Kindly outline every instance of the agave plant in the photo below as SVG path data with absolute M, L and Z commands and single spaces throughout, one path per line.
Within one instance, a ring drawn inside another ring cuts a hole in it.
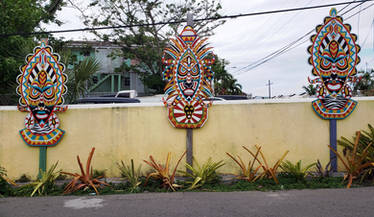
M 331 165 L 331 159 L 326 165 L 324 169 L 320 161 L 318 160 L 317 159 L 316 168 L 316 172 L 318 175 L 318 177 L 322 178 L 326 177 L 330 177 L 333 171 L 333 169 Z
M 56 179 L 59 175 L 61 171 L 62 170 L 56 171 L 55 170 L 58 164 L 58 162 L 57 162 L 51 166 L 46 172 L 41 170 L 40 171 L 41 177 L 39 178 L 35 181 L 30 184 L 30 185 L 34 187 L 34 189 L 30 196 L 32 197 L 36 194 L 34 193 L 38 193 L 38 195 L 45 195 L 49 189 L 50 190 L 52 188 Z
M 126 165 L 121 159 L 121 163 L 117 163 L 117 165 L 120 171 L 121 171 L 121 175 L 127 179 L 131 186 L 131 190 L 132 192 L 136 190 L 141 183 L 140 179 L 141 175 L 141 166 L 140 164 L 136 171 L 135 168 L 133 159 L 131 159 L 131 165 Z
M 357 155 L 363 156 L 362 155 L 364 150 L 369 144 L 373 144 L 374 142 L 374 129 L 372 125 L 368 124 L 369 131 L 362 130 L 360 136 L 358 140 L 358 144 L 356 149 Z M 356 136 L 353 136 L 353 137 L 352 141 L 351 141 L 344 137 L 340 137 L 342 139 L 337 141 L 338 145 L 344 147 L 343 152 L 344 155 L 346 155 L 353 151 L 355 146 Z M 367 155 L 366 153 L 365 161 L 370 162 L 374 162 L 374 146 L 370 145 L 370 146 L 367 150 Z M 370 167 L 366 168 L 361 178 L 361 181 L 367 177 L 369 177 L 374 178 L 374 167 L 368 166 Z
M 232 154 L 226 152 L 227 155 L 239 166 L 241 170 L 241 174 L 237 176 L 237 178 L 249 181 L 249 182 L 253 182 L 260 178 L 257 174 L 260 168 L 262 168 L 262 164 L 258 161 L 258 158 L 257 158 L 261 148 L 257 149 L 257 150 L 256 154 L 253 154 L 247 147 L 243 146 L 242 147 L 253 156 L 253 161 L 249 160 L 248 165 L 247 167 L 246 165 L 239 155 L 238 154 L 236 159 Z M 254 165 L 257 160 L 260 164 L 261 165 L 257 166 L 254 170 Z
M 363 171 L 370 166 L 374 166 L 374 162 L 372 161 L 368 161 L 367 159 L 368 151 L 372 144 L 373 143 L 369 143 L 359 154 L 358 151 L 358 146 L 360 139 L 361 134 L 359 130 L 356 133 L 355 142 L 353 148 L 354 149 L 345 155 L 345 161 L 343 157 L 343 156 L 333 149 L 330 145 L 328 146 L 337 156 L 342 163 L 346 170 L 346 173 L 344 177 L 344 180 L 348 180 L 347 188 L 350 188 L 354 179 L 357 179 L 361 174 L 362 176 Z
M 77 190 L 92 187 L 98 196 L 99 193 L 97 189 L 98 188 L 103 186 L 104 185 L 109 186 L 109 184 L 99 180 L 102 177 L 94 178 L 92 176 L 92 169 L 91 162 L 95 149 L 96 148 L 92 148 L 92 149 L 87 160 L 86 166 L 86 170 L 84 171 L 79 155 L 77 155 L 77 158 L 78 164 L 80 168 L 81 174 L 76 173 L 62 172 L 60 173 L 68 175 L 75 177 L 68 183 L 64 190 L 64 194 L 65 194 L 77 191 Z
M 279 184 L 279 182 L 276 175 L 276 172 L 278 168 L 281 164 L 284 159 L 288 153 L 289 152 L 288 150 L 284 153 L 280 159 L 279 158 L 272 167 L 269 166 L 263 153 L 260 146 L 257 145 L 255 146 L 259 152 L 263 162 L 262 164 L 260 160 L 256 160 L 260 163 L 263 170 L 263 173 L 259 176 L 262 177 L 266 177 L 274 180 L 276 184 Z M 252 154 L 253 156 L 253 153 Z
M 280 167 L 286 174 L 295 178 L 298 180 L 305 180 L 305 177 L 309 174 L 309 170 L 317 164 L 315 163 L 313 163 L 308 165 L 304 167 L 302 167 L 301 162 L 301 160 L 300 160 L 295 164 L 287 160 L 280 165 Z
M 180 172 L 186 176 L 192 178 L 192 181 L 189 181 L 185 182 L 190 184 L 192 185 L 188 188 L 189 190 L 203 186 L 206 183 L 210 183 L 217 179 L 217 175 L 216 170 L 224 165 L 223 161 L 222 160 L 218 162 L 213 162 L 211 158 L 210 158 L 201 166 L 194 158 L 194 166 L 189 165 L 191 164 L 186 163 L 186 168 L 192 172 L 180 171 Z
M 146 179 L 145 185 L 147 185 L 149 178 L 152 177 L 157 179 L 161 179 L 163 183 L 162 186 L 166 188 L 170 188 L 171 190 L 175 191 L 175 187 L 181 187 L 174 183 L 175 179 L 175 175 L 177 170 L 177 168 L 181 160 L 184 156 L 186 154 L 186 150 L 181 156 L 177 162 L 171 175 L 169 170 L 170 164 L 171 155 L 170 151 L 167 155 L 166 161 L 164 165 L 162 164 L 157 163 L 154 159 L 152 155 L 150 155 L 150 161 L 148 161 L 144 160 L 145 163 L 152 167 L 155 171 L 149 174 L 148 175 Z

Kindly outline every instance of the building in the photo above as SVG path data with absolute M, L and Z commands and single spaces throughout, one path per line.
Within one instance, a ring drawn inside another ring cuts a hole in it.
M 87 57 L 95 57 L 99 61 L 101 68 L 99 72 L 93 75 L 93 85 L 88 88 L 90 97 L 99 95 L 112 94 L 121 90 L 135 90 L 139 96 L 145 95 L 145 88 L 138 75 L 133 72 L 123 71 L 119 70 L 122 64 L 126 64 L 129 66 L 136 63 L 136 61 L 113 55 L 116 53 L 121 52 L 121 47 L 110 42 L 96 41 L 71 41 L 67 43 L 67 47 L 71 49 L 71 53 L 74 59 L 74 62 L 78 63 Z

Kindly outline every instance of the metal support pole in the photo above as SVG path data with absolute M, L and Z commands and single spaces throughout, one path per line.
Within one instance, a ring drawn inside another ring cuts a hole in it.
M 115 91 L 114 86 L 115 81 L 114 78 L 115 80 L 114 76 L 116 76 L 112 74 L 110 75 L 111 77 L 111 92 L 113 93 Z
M 187 132 L 186 137 L 186 161 L 189 165 L 193 166 L 193 129 L 188 128 L 186 132 Z M 187 170 L 188 173 L 190 173 L 193 171 Z
M 330 127 L 330 144 L 331 148 L 333 148 L 336 152 L 337 150 L 337 123 L 336 119 L 331 119 L 329 123 Z M 331 150 L 330 151 L 330 155 L 331 167 L 333 171 L 333 172 L 337 172 L 337 157 L 335 153 Z
M 39 161 L 39 165 L 38 178 L 41 178 L 42 177 L 42 173 L 40 172 L 46 172 L 46 163 L 47 153 L 46 155 L 47 151 L 47 147 L 43 147 L 45 146 L 41 147 L 40 146 Z

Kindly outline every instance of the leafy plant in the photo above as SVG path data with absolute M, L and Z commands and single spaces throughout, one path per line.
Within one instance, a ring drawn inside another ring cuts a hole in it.
M 302 167 L 301 162 L 301 160 L 300 160 L 295 164 L 287 160 L 280 165 L 280 168 L 289 176 L 296 178 L 296 180 L 298 180 L 303 181 L 308 174 L 310 169 L 317 164 L 315 163 L 313 163 L 308 165 L 304 167 Z
M 74 192 L 80 189 L 82 189 L 92 187 L 98 196 L 99 193 L 97 189 L 103 185 L 109 186 L 110 185 L 102 181 L 98 180 L 100 178 L 93 178 L 92 175 L 92 169 L 91 162 L 95 149 L 96 148 L 92 148 L 92 149 L 87 160 L 86 166 L 86 170 L 84 171 L 79 155 L 77 155 L 77 158 L 78 164 L 80 168 L 81 174 L 76 173 L 60 172 L 63 174 L 69 175 L 74 177 L 66 186 L 64 190 L 64 194 Z M 80 181 L 79 183 L 77 182 Z
M 117 163 L 117 165 L 119 169 L 121 172 L 122 177 L 124 177 L 127 179 L 131 186 L 131 192 L 136 191 L 136 190 L 141 183 L 140 179 L 141 175 L 141 166 L 140 164 L 136 171 L 134 167 L 134 162 L 132 158 L 131 161 L 131 165 L 126 165 L 121 159 L 121 163 Z
M 317 160 L 316 167 L 316 172 L 318 176 L 318 177 L 323 178 L 325 178 L 330 177 L 333 171 L 333 169 L 331 165 L 331 159 L 326 165 L 324 169 L 322 166 L 322 165 L 319 160 Z
M 15 180 L 17 182 L 25 183 L 26 182 L 30 182 L 31 180 L 26 174 L 22 174 L 19 179 Z
M 279 184 L 279 182 L 276 175 L 276 172 L 278 168 L 282 162 L 284 158 L 285 158 L 289 151 L 287 150 L 278 161 L 277 161 L 271 168 L 267 162 L 265 157 L 262 151 L 261 152 L 261 147 L 256 145 L 255 147 L 256 147 L 260 154 L 263 162 L 262 164 L 259 159 L 256 160 L 260 163 L 263 170 L 263 172 L 260 176 L 262 179 L 262 177 L 266 177 L 274 180 L 276 184 Z M 254 157 L 253 153 L 252 154 Z
M 358 155 L 362 156 L 363 152 L 366 147 L 368 147 L 367 152 L 365 159 L 365 161 L 370 162 L 374 162 L 374 147 L 370 145 L 368 148 L 369 143 L 370 144 L 374 144 L 374 129 L 372 125 L 368 124 L 369 131 L 362 130 L 360 136 L 356 150 Z M 344 155 L 348 155 L 346 154 L 354 150 L 355 143 L 353 142 L 356 141 L 356 136 L 353 136 L 352 142 L 346 138 L 341 136 L 341 140 L 337 141 L 340 146 L 344 147 L 343 152 Z M 363 174 L 361 177 L 361 183 L 365 178 L 369 178 L 374 179 L 374 167 L 370 166 L 369 167 L 365 169 Z
M 210 157 L 202 166 L 194 159 L 194 167 L 187 163 L 186 164 L 186 168 L 192 172 L 180 171 L 180 172 L 186 176 L 192 178 L 192 181 L 185 182 L 192 185 L 187 189 L 192 189 L 200 187 L 207 183 L 211 183 L 218 178 L 216 171 L 216 170 L 224 165 L 223 161 L 222 160 L 218 162 L 213 162 Z
M 177 170 L 177 168 L 181 160 L 184 156 L 186 154 L 186 150 L 181 156 L 177 162 L 172 173 L 169 172 L 171 154 L 170 151 L 167 155 L 166 161 L 164 165 L 157 163 L 154 159 L 152 155 L 150 155 L 150 161 L 143 160 L 156 171 L 149 174 L 148 175 L 146 179 L 145 185 L 146 185 L 150 177 L 163 180 L 162 181 L 162 186 L 166 188 L 169 188 L 175 191 L 175 187 L 179 187 L 180 186 L 174 183 L 175 179 L 175 175 Z
M 253 182 L 257 180 L 261 176 L 257 176 L 257 172 L 258 172 L 261 167 L 262 169 L 262 165 L 259 161 L 260 165 L 256 168 L 254 170 L 254 165 L 257 160 L 258 162 L 258 155 L 261 148 L 260 146 L 259 150 L 258 148 L 256 154 L 253 154 L 249 149 L 244 146 L 241 146 L 254 157 L 253 161 L 249 160 L 248 164 L 248 168 L 246 165 L 240 157 L 238 154 L 236 159 L 232 154 L 226 152 L 227 155 L 240 167 L 241 171 L 241 173 L 237 178 L 249 181 L 249 182 Z
M 362 130 L 360 133 L 360 136 L 358 140 L 358 144 L 357 145 L 356 150 L 359 155 L 362 155 L 362 151 L 370 144 L 374 144 L 374 127 L 371 126 L 373 125 L 368 124 L 369 131 Z M 354 150 L 355 142 L 357 138 L 357 133 L 355 137 L 354 135 L 352 141 L 351 141 L 344 137 L 341 137 L 341 140 L 338 140 L 337 143 L 344 148 L 343 152 L 352 151 Z M 369 161 L 374 161 L 374 147 L 370 146 L 367 151 L 367 155 L 365 159 Z
M 97 179 L 104 178 L 106 177 L 105 171 L 107 170 L 98 170 L 94 169 L 92 175 L 93 178 L 99 178 Z
M 348 180 L 347 188 L 350 188 L 354 179 L 358 178 L 363 173 L 364 169 L 365 169 L 370 166 L 374 166 L 374 165 L 373 161 L 367 161 L 368 149 L 371 147 L 372 143 L 369 143 L 359 154 L 358 149 L 358 145 L 360 141 L 360 137 L 361 135 L 360 130 L 356 132 L 355 142 L 353 148 L 353 150 L 349 152 L 351 153 L 346 153 L 345 158 L 347 160 L 344 160 L 343 156 L 333 149 L 330 145 L 328 146 L 337 156 L 342 163 L 346 170 L 346 173 L 343 180 L 349 179 Z
M 59 175 L 60 171 L 55 172 L 55 170 L 58 164 L 58 162 L 57 162 L 51 166 L 48 171 L 45 172 L 41 170 L 40 172 L 41 176 L 37 181 L 31 183 L 30 185 L 34 187 L 34 189 L 30 196 L 33 197 L 37 191 L 38 195 L 45 195 L 48 191 L 52 189 L 54 185 L 54 183 L 56 179 Z

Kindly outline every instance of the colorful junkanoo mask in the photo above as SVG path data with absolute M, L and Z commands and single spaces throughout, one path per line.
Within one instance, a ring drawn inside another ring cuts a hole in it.
M 313 66 L 312 74 L 318 77 L 312 80 L 308 78 L 309 82 L 317 85 L 318 99 L 312 102 L 313 109 L 322 119 L 345 119 L 355 109 L 357 102 L 351 99 L 352 95 L 352 91 L 351 87 L 357 80 L 356 74 L 357 74 L 356 66 L 360 61 L 358 54 L 360 50 L 360 46 L 356 44 L 357 36 L 351 33 L 351 26 L 343 23 L 342 17 L 337 16 L 337 12 L 335 8 L 331 8 L 329 16 L 324 18 L 324 24 L 316 27 L 317 34 L 311 37 L 312 45 L 308 47 L 308 51 L 311 55 L 308 62 Z
M 163 75 L 163 79 L 168 82 L 165 87 L 165 93 L 163 100 L 168 109 L 168 113 L 169 119 L 173 126 L 177 128 L 199 128 L 203 126 L 207 119 L 208 115 L 208 106 L 212 103 L 207 103 L 202 100 L 213 96 L 213 91 L 211 87 L 211 82 L 214 74 L 210 67 L 214 62 L 214 56 L 205 42 L 208 39 L 200 39 L 194 29 L 190 26 L 186 26 L 181 33 L 176 39 L 171 39 L 170 46 L 164 50 L 162 61 L 166 66 Z
M 64 134 L 64 130 L 58 129 L 60 122 L 55 112 L 61 112 L 66 111 L 67 107 L 62 105 L 64 102 L 63 96 L 67 91 L 65 84 L 67 80 L 67 76 L 63 73 L 65 68 L 63 64 L 59 62 L 60 58 L 58 54 L 53 52 L 52 48 L 47 45 L 47 40 L 42 40 L 41 45 L 34 48 L 33 54 L 30 54 L 25 58 L 26 64 L 19 68 L 21 73 L 17 78 L 18 85 L 17 92 L 20 96 L 18 110 L 25 112 L 29 112 L 25 120 L 25 128 L 19 131 L 21 136 L 28 146 L 54 146 L 60 141 Z

